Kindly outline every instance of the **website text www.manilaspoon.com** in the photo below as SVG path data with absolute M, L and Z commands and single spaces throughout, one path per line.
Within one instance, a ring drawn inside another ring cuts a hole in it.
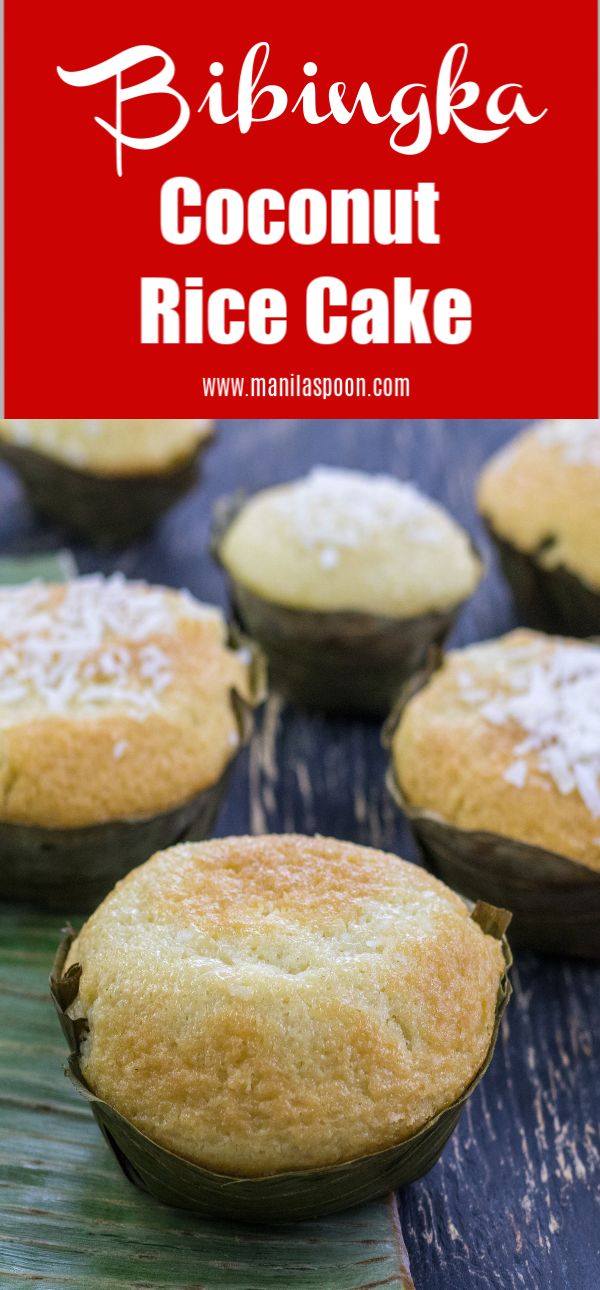
M 256 398 L 309 398 L 327 400 L 333 398 L 360 398 L 393 399 L 410 397 L 410 377 L 393 375 L 369 377 L 357 376 L 305 375 L 301 373 L 291 373 L 287 375 L 261 376 L 215 376 L 203 375 L 201 379 L 203 397 Z

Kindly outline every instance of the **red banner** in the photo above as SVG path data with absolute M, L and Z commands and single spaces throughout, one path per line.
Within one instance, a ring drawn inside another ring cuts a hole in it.
M 293 12 L 283 4 L 194 6 L 141 0 L 92 7 L 70 0 L 53 7 L 6 0 L 6 416 L 255 416 L 580 417 L 597 415 L 597 316 L 596 5 L 585 0 L 553 22 L 546 3 L 510 0 L 496 10 L 477 2 L 345 9 L 308 0 Z

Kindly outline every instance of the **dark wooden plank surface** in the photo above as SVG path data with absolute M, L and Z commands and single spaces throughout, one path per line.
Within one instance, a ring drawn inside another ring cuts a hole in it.
M 521 953 L 514 970 L 515 993 L 491 1070 L 470 1102 L 458 1130 L 435 1170 L 400 1196 L 402 1224 L 417 1290 L 597 1290 L 600 1285 L 600 1064 L 598 1054 L 600 1003 L 598 970 L 579 963 L 555 961 Z M 126 574 L 186 586 L 202 598 L 225 603 L 225 584 L 206 551 L 211 508 L 216 496 L 241 486 L 251 489 L 300 474 L 317 461 L 388 471 L 413 480 L 444 503 L 472 532 L 489 559 L 488 575 L 459 623 L 455 643 L 497 635 L 515 623 L 513 605 L 491 559 L 472 504 L 473 482 L 482 461 L 523 424 L 519 422 L 273 422 L 225 422 L 207 459 L 203 480 L 197 491 L 172 511 L 150 537 L 117 554 L 74 547 L 81 570 L 121 568 Z M 329 721 L 285 708 L 272 696 L 250 748 L 241 759 L 218 828 L 219 833 L 268 830 L 317 831 L 393 849 L 410 858 L 417 858 L 410 834 L 386 795 L 383 782 L 385 761 L 376 724 Z M 47 549 L 68 541 L 68 536 L 33 518 L 12 475 L 0 470 L 0 553 Z

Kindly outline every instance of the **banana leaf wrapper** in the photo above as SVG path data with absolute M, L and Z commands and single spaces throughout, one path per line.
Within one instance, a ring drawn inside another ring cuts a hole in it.
M 385 780 L 391 796 L 410 823 L 428 868 L 445 883 L 472 901 L 481 899 L 493 905 L 505 906 L 512 911 L 511 942 L 515 947 L 532 949 L 542 953 L 600 960 L 600 874 L 567 857 L 507 836 L 456 827 L 434 812 L 421 809 L 406 799 L 391 761 Z M 388 749 L 405 707 L 414 694 L 426 683 L 440 660 L 434 656 L 425 671 L 408 686 L 384 727 L 383 742 Z
M 487 520 L 486 527 L 497 550 L 502 570 L 512 590 L 519 609 L 525 621 L 536 629 L 552 633 L 561 633 L 579 637 L 600 635 L 600 591 L 596 591 L 564 566 L 546 567 L 543 558 L 549 544 L 543 543 L 536 553 L 522 552 L 496 533 Z
M 432 612 L 410 618 L 395 618 L 354 611 L 315 611 L 292 608 L 271 602 L 255 593 L 235 579 L 226 568 L 233 611 L 242 626 L 261 645 L 268 659 L 270 686 L 299 707 L 335 714 L 382 717 L 388 713 L 407 679 L 422 668 L 432 646 L 441 646 L 450 632 L 464 601 L 446 611 Z M 244 505 L 245 495 L 238 493 L 217 503 L 211 546 L 214 557 L 224 568 L 220 553 L 221 542 L 228 528 Z
M 418 1179 L 433 1167 L 457 1124 L 464 1105 L 486 1071 L 494 1052 L 500 1023 L 511 992 L 508 974 L 512 959 L 504 933 L 511 917 L 507 912 L 479 903 L 471 915 L 485 931 L 502 941 L 506 966 L 499 988 L 493 1034 L 486 1058 L 469 1086 L 453 1104 L 445 1108 L 408 1139 L 389 1149 L 319 1170 L 304 1170 L 254 1178 L 235 1177 L 211 1172 L 159 1146 L 87 1087 L 79 1061 L 80 1045 L 88 1030 L 85 1019 L 72 1020 L 68 1012 L 78 993 L 81 967 L 74 963 L 65 974 L 64 967 L 75 933 L 69 928 L 59 948 L 50 980 L 50 989 L 70 1053 L 66 1072 L 77 1090 L 88 1103 L 109 1147 L 129 1180 L 164 1203 L 204 1215 L 214 1215 L 222 1219 L 271 1225 L 318 1217 L 362 1204 Z
M 0 557 L 0 587 L 22 585 L 32 580 L 50 581 L 56 583 L 63 583 L 77 576 L 77 567 L 75 559 L 71 551 L 67 549 L 56 551 L 38 552 Z
M 226 792 L 235 756 L 252 734 L 254 710 L 265 698 L 264 665 L 261 652 L 233 628 L 228 641 L 235 648 L 243 646 L 251 651 L 250 677 L 251 701 L 246 701 L 235 691 L 231 691 L 231 701 L 241 739 L 232 758 L 217 781 L 174 808 L 151 816 L 109 821 L 80 828 L 58 829 L 0 822 L 0 899 L 28 903 L 50 910 L 73 914 L 91 912 L 121 878 L 156 852 L 186 839 L 202 840 L 210 836 L 217 814 Z
M 197 445 L 192 455 L 172 469 L 154 474 L 98 475 L 58 461 L 50 456 L 24 446 L 0 442 L 0 457 L 12 466 L 21 479 L 33 507 L 65 528 L 93 542 L 103 545 L 124 545 L 153 525 L 157 519 L 196 484 L 200 457 L 214 435 L 210 434 Z

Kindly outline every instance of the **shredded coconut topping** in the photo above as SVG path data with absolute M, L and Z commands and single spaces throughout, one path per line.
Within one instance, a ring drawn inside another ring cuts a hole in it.
M 337 567 L 342 549 L 358 549 L 367 545 L 379 531 L 392 529 L 402 533 L 403 540 L 436 543 L 443 540 L 447 521 L 437 506 L 411 485 L 386 475 L 374 475 L 352 470 L 319 466 L 272 500 L 272 506 L 285 517 L 295 538 L 306 548 L 319 548 L 319 562 L 324 571 Z
M 543 423 L 538 428 L 536 432 L 539 443 L 550 446 L 558 445 L 562 447 L 564 460 L 571 464 L 582 465 L 591 465 L 600 469 L 600 420 L 573 419 L 571 420 L 556 420 Z
M 38 582 L 0 591 L 0 709 L 14 716 L 14 706 L 38 703 L 47 713 L 61 713 L 74 705 L 91 713 L 108 704 L 117 704 L 141 719 L 158 706 L 159 696 L 173 681 L 169 657 L 152 638 L 174 630 L 179 619 L 205 617 L 215 612 L 197 603 L 187 592 L 179 592 L 175 600 L 164 589 L 150 587 L 142 583 L 128 583 L 121 574 L 106 579 L 99 575 L 74 579 L 63 588 Z M 117 759 L 126 751 L 117 744 L 113 753 Z
M 600 648 L 584 645 L 572 646 L 556 643 L 552 649 L 540 654 L 539 645 L 512 650 L 509 664 L 502 676 L 503 689 L 500 693 L 494 683 L 499 677 L 497 672 L 492 676 L 476 665 L 474 673 L 463 670 L 456 675 L 462 698 L 468 703 L 479 704 L 484 690 L 486 699 L 479 711 L 488 723 L 499 726 L 515 723 L 526 737 L 517 739 L 514 748 L 515 760 L 506 770 L 504 778 L 518 788 L 524 787 L 531 772 L 531 763 L 524 759 L 534 753 L 538 769 L 552 780 L 561 794 L 578 793 L 593 817 L 600 817 Z

